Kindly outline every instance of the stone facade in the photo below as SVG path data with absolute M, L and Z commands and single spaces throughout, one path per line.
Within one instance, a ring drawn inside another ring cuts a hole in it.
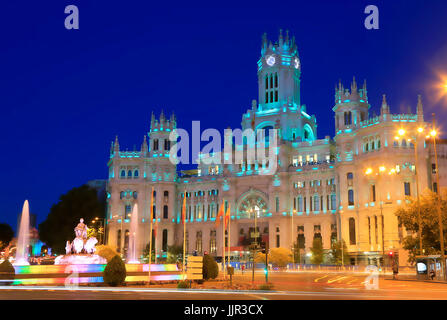
M 379 116 L 370 116 L 366 82 L 359 88 L 354 78 L 349 89 L 340 84 L 335 88 L 334 115 L 336 132 L 334 138 L 317 139 L 317 123 L 314 115 L 309 115 L 300 98 L 301 65 L 294 38 L 280 34 L 278 41 L 273 44 L 264 35 L 258 67 L 259 103 L 255 101 L 242 117 L 241 128 L 278 129 L 278 166 L 276 171 L 268 175 L 259 174 L 261 164 L 246 162 L 239 164 L 199 164 L 196 170 L 179 173 L 169 158 L 170 145 L 169 136 L 178 127 L 175 115 L 168 118 L 162 113 L 158 119 L 152 114 L 150 130 L 144 138 L 140 151 L 121 151 L 117 137 L 112 144 L 109 163 L 107 230 L 109 243 L 125 254 L 132 207 L 137 202 L 140 210 L 138 250 L 141 254 L 149 239 L 150 194 L 153 187 L 155 191 L 155 211 L 158 222 L 156 245 L 158 255 L 166 254 L 167 246 L 183 243 L 183 226 L 181 220 L 182 201 L 186 191 L 187 223 L 187 250 L 189 254 L 195 250 L 221 257 L 223 240 L 222 227 L 215 228 L 215 219 L 223 199 L 231 211 L 231 234 L 229 239 L 233 259 L 245 259 L 255 222 L 259 231 L 260 242 L 268 242 L 269 247 L 292 247 L 292 243 L 298 242 L 302 256 L 306 261 L 314 237 L 321 237 L 324 249 L 330 249 L 332 241 L 344 239 L 353 263 L 378 264 L 389 249 L 398 252 L 401 264 L 406 264 L 406 254 L 400 249 L 401 239 L 407 234 L 399 226 L 394 212 L 408 197 L 417 195 L 415 168 L 418 168 L 419 191 L 434 188 L 434 156 L 431 140 L 426 140 L 424 133 L 418 133 L 416 128 L 423 127 L 426 133 L 431 124 L 424 122 L 422 99 L 418 97 L 416 113 L 392 114 L 384 95 Z M 442 173 L 446 165 L 447 146 L 443 141 L 438 141 L 438 156 Z M 399 129 L 404 129 L 408 135 L 404 138 L 395 139 Z M 441 173 L 441 187 L 446 185 L 446 175 Z M 418 162 L 415 161 L 415 141 L 417 137 Z

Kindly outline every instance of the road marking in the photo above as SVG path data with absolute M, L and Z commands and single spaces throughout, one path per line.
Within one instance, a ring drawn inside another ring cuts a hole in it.
M 327 275 L 324 276 L 316 279 L 315 278 L 314 282 L 318 282 L 318 281 L 327 277 L 329 276 Z
M 342 277 L 338 277 L 328 280 L 327 283 L 331 283 L 344 279 L 344 278 L 348 278 L 348 276 L 340 276 Z

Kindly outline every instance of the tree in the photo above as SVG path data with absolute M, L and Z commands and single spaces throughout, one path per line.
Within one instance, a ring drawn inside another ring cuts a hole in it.
M 107 264 L 103 272 L 103 278 L 105 283 L 111 286 L 119 286 L 123 284 L 124 284 L 126 276 L 126 270 L 125 265 L 122 259 L 117 255 L 116 254 Z
M 114 248 L 113 248 L 109 245 L 99 245 L 97 246 L 96 247 L 96 254 L 104 258 L 109 262 L 116 256 L 118 255 L 118 254 Z
M 219 271 L 218 270 L 218 265 L 217 263 L 211 255 L 205 254 L 203 257 L 203 279 L 207 280 L 211 279 L 215 279 L 218 275 Z
M 278 247 L 280 248 L 274 248 L 270 249 L 268 257 L 268 262 L 281 268 L 283 268 L 287 266 L 287 264 L 292 262 L 292 251 L 286 248 Z
M 80 218 L 84 218 L 84 222 L 87 224 L 92 221 L 95 217 L 103 217 L 105 214 L 105 204 L 98 199 L 96 190 L 85 185 L 72 189 L 65 194 L 61 196 L 58 203 L 52 206 L 46 220 L 39 225 L 39 238 L 50 247 L 54 253 L 64 254 L 66 241 L 72 241 L 75 236 L 74 231 L 75 226 L 79 223 Z
M 15 270 L 11 263 L 10 263 L 8 259 L 5 259 L 0 265 L 0 283 L 3 285 L 8 285 L 12 284 L 15 277 Z
M 345 242 L 340 240 L 332 243 L 330 253 L 330 261 L 332 264 L 339 265 L 349 265 L 350 263 L 350 258 L 348 252 L 347 247 Z M 342 248 L 342 242 L 343 244 L 343 251 Z M 343 262 L 342 260 L 343 257 Z
M 298 241 L 293 244 L 293 248 L 294 262 L 297 263 L 301 263 L 301 258 L 300 249 Z
M 292 254 L 291 250 L 284 248 L 279 247 L 281 248 L 273 248 L 269 250 L 268 257 L 268 263 L 270 263 L 281 268 L 286 267 L 287 264 L 292 262 Z M 265 253 L 259 252 L 255 255 L 255 263 L 261 263 L 265 264 L 266 262 L 266 257 Z
M 311 249 L 311 263 L 314 264 L 319 265 L 323 263 L 324 258 L 324 254 L 323 249 L 322 242 L 320 238 L 314 238 L 313 243 L 313 245 Z
M 167 259 L 167 263 L 175 263 L 180 260 L 182 259 L 183 253 L 183 246 L 181 245 L 175 245 L 171 246 L 168 246 Z
M 14 232 L 10 225 L 9 225 L 5 223 L 0 223 L 0 250 L 1 250 L 8 245 L 14 236 Z
M 440 254 L 439 228 L 438 211 L 437 212 L 438 199 L 437 194 L 431 191 L 427 190 L 420 197 L 420 211 L 422 231 L 422 245 L 424 250 L 424 254 Z M 409 251 L 409 262 L 415 262 L 415 255 L 419 255 L 419 231 L 418 208 L 418 203 L 416 198 L 409 198 L 407 203 L 399 208 L 395 213 L 398 218 L 399 225 L 404 226 L 409 235 L 403 239 L 403 248 Z M 442 222 L 445 227 L 447 221 L 447 200 L 441 200 L 441 212 Z M 444 227 L 444 245 L 447 249 L 447 239 Z

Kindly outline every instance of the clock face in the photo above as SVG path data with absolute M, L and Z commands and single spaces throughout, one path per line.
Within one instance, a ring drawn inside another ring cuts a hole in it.
M 266 59 L 266 61 L 269 66 L 273 66 L 275 63 L 275 57 L 273 56 L 268 56 Z
M 300 66 L 300 62 L 298 58 L 295 58 L 294 63 L 295 68 L 298 69 Z

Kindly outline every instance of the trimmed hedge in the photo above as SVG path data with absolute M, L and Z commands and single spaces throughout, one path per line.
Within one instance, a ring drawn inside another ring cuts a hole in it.
M 103 272 L 103 276 L 104 282 L 105 283 L 111 286 L 119 286 L 124 284 L 125 282 L 126 274 L 126 270 L 125 265 L 121 258 L 117 255 L 111 259 L 107 264 Z
M 203 279 L 207 280 L 211 279 L 215 279 L 218 275 L 219 271 L 217 262 L 216 262 L 212 256 L 206 254 L 206 255 L 203 256 Z
M 12 284 L 15 277 L 15 270 L 11 263 L 10 263 L 8 259 L 5 259 L 3 263 L 0 264 L 0 285 L 8 285 Z M 10 281 L 7 280 L 12 280 Z

